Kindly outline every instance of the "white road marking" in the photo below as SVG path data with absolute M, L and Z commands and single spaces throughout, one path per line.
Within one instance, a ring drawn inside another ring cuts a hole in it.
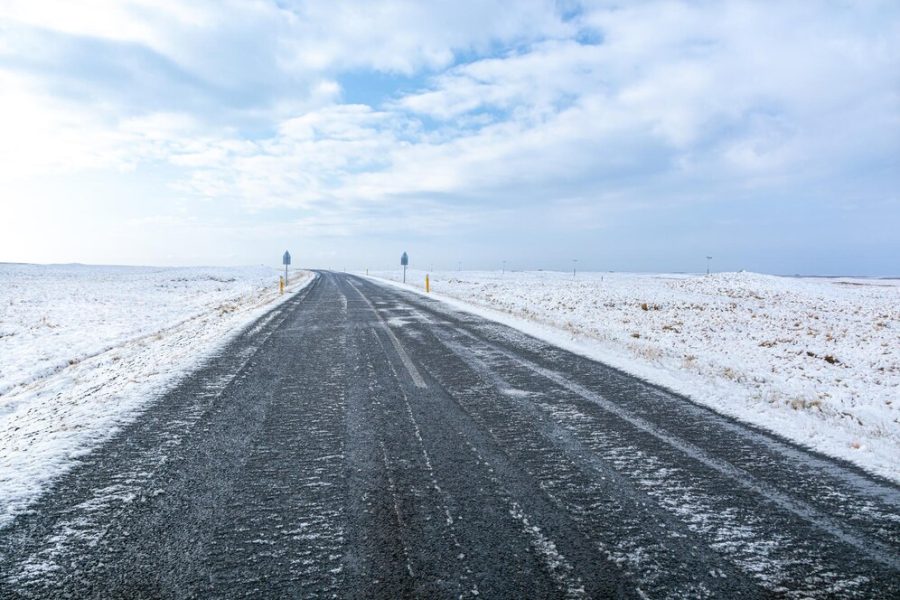
M 441 506 L 445 516 L 445 521 L 452 543 L 460 551 L 459 556 L 461 560 L 466 556 L 462 551 L 462 545 L 455 531 L 454 525 L 455 521 L 449 507 L 450 496 L 439 484 L 428 452 L 423 439 L 419 425 L 413 414 L 409 398 L 402 386 L 397 386 L 403 399 L 407 416 L 411 424 L 421 453 L 428 471 L 432 487 L 442 498 Z M 388 360 L 388 365 L 394 377 L 399 383 L 400 377 L 392 363 Z M 472 589 L 467 591 L 476 597 L 480 594 L 477 585 L 473 584 Z M 467 562 L 465 566 L 467 580 L 472 574 L 471 568 Z M 375 336 L 376 341 L 382 346 L 382 341 Z
M 383 329 L 387 334 L 405 367 L 416 386 L 420 388 L 428 388 L 424 379 L 409 357 L 402 345 L 393 332 L 390 327 L 377 311 L 375 307 L 352 282 L 348 278 L 347 282 L 362 298 L 371 309 L 375 315 Z

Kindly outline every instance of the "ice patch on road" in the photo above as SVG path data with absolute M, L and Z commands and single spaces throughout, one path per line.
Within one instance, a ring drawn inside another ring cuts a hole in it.
M 512 397 L 527 397 L 533 395 L 533 392 L 525 390 L 507 387 L 500 388 L 502 394 Z

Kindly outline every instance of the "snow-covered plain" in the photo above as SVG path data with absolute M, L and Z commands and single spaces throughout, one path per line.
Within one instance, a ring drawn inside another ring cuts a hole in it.
M 431 274 L 433 296 L 621 369 L 685 395 L 716 410 L 770 430 L 810 448 L 853 462 L 874 473 L 900 482 L 900 281 L 839 278 L 790 278 L 748 273 L 701 275 L 601 273 L 519 272 L 439 272 Z M 407 281 L 420 291 L 424 286 L 425 272 L 409 271 Z M 370 273 L 377 278 L 399 281 L 400 271 Z
M 78 457 L 105 440 L 155 398 L 217 350 L 248 324 L 312 280 L 310 272 L 294 272 L 287 294 L 278 295 L 278 270 L 266 267 L 228 268 L 145 268 L 68 265 L 51 266 L 0 264 L 0 528 L 40 493 L 42 487 L 69 468 Z

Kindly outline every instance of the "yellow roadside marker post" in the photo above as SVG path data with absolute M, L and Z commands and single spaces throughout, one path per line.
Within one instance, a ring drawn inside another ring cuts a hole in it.
M 279 279 L 279 286 L 280 294 L 284 294 L 285 282 L 284 276 L 280 276 Z
M 426 274 L 425 279 L 425 287 L 426 293 L 430 293 L 430 281 L 429 276 L 430 275 Z

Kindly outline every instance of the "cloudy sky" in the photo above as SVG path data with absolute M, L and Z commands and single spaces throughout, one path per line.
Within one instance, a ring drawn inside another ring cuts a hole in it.
M 405 248 L 417 267 L 462 268 L 569 268 L 574 257 L 582 269 L 699 271 L 712 254 L 714 269 L 782 273 L 900 275 L 900 5 L 896 1 L 670 2 L 311 0 L 3 0 L 0 4 L 0 261 L 176 265 L 278 263 L 281 252 L 289 247 L 302 265 L 352 269 L 393 267 Z

